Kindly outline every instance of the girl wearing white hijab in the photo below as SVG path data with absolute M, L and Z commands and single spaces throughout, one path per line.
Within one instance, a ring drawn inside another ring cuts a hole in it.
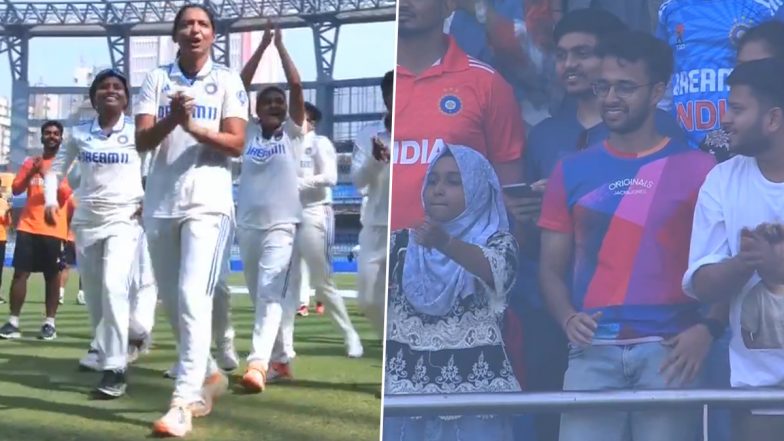
M 390 277 L 388 298 L 385 391 L 387 395 L 406 394 L 504 392 L 521 391 L 514 375 L 502 341 L 501 323 L 507 302 L 507 295 L 514 283 L 517 264 L 517 245 L 510 232 L 499 181 L 490 163 L 475 150 L 460 146 L 447 146 L 429 166 L 422 192 L 426 222 L 415 230 L 394 232 L 390 240 Z M 481 441 L 485 440 L 504 441 L 512 439 L 511 423 L 506 417 L 486 415 L 482 416 L 407 418 L 388 418 L 384 424 L 384 441 Z

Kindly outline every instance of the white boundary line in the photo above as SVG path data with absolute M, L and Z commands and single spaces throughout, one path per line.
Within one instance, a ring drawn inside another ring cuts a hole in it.
M 243 286 L 233 285 L 229 287 L 231 295 L 248 295 L 249 293 L 247 287 Z M 357 292 L 354 290 L 336 290 L 343 298 L 353 298 L 351 299 L 357 298 Z M 312 291 L 311 296 L 315 295 L 315 291 Z

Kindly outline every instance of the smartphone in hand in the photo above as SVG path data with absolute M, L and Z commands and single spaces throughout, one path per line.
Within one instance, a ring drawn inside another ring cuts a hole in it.
M 517 183 L 515 184 L 510 184 L 502 186 L 503 192 L 507 195 L 511 197 L 518 198 L 530 198 L 540 196 L 541 194 L 535 190 L 530 184 L 526 183 Z

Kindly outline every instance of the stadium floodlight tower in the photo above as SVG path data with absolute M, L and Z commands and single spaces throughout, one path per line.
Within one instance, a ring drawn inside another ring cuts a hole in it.
M 215 61 L 229 66 L 229 34 L 233 33 L 262 30 L 268 18 L 275 20 L 281 28 L 309 27 L 313 32 L 317 70 L 316 103 L 323 111 L 323 135 L 332 136 L 334 110 L 333 73 L 339 28 L 342 24 L 365 23 L 395 20 L 395 0 L 210 0 L 200 1 L 168 0 L 120 0 L 44 2 L 13 2 L 5 0 L 0 5 L 0 54 L 8 52 L 12 76 L 10 169 L 16 171 L 25 158 L 29 120 L 28 109 L 31 90 L 39 93 L 78 94 L 84 92 L 82 87 L 30 87 L 28 76 L 29 40 L 36 37 L 106 37 L 113 67 L 125 73 L 129 74 L 129 39 L 134 36 L 168 36 L 176 12 L 182 5 L 197 3 L 207 5 L 216 15 L 216 36 L 213 56 Z

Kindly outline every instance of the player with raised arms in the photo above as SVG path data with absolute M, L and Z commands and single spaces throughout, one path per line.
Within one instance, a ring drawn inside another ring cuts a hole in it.
M 182 7 L 175 17 L 172 36 L 180 48 L 176 62 L 159 67 L 149 74 L 142 85 L 136 111 L 136 144 L 139 151 L 153 151 L 154 156 L 146 184 L 143 219 L 156 281 L 177 341 L 179 371 L 169 411 L 152 425 L 155 435 L 183 437 L 192 430 L 192 418 L 207 415 L 212 409 L 213 399 L 227 387 L 227 379 L 219 370 L 210 356 L 212 297 L 232 223 L 233 204 L 230 158 L 240 156 L 245 143 L 245 131 L 248 115 L 248 99 L 239 75 L 211 61 L 212 46 L 215 39 L 215 25 L 212 12 L 203 5 L 189 4 Z
M 263 89 L 257 94 L 256 111 L 259 120 L 249 125 L 239 184 L 237 213 L 238 223 L 237 233 L 246 281 L 255 307 L 255 318 L 247 369 L 242 378 L 242 385 L 246 390 L 258 393 L 265 389 L 267 381 L 292 379 L 290 363 L 295 355 L 293 348 L 293 327 L 299 296 L 292 288 L 300 286 L 296 280 L 290 281 L 290 275 L 298 278 L 297 261 L 294 244 L 298 226 L 303 218 L 298 188 L 298 160 L 304 134 L 302 128 L 305 121 L 305 110 L 302 84 L 298 72 L 283 44 L 281 30 L 274 30 L 274 44 L 279 53 L 290 90 L 288 109 L 285 92 L 274 85 Z M 268 25 L 260 44 L 241 72 L 243 83 L 248 89 L 264 52 L 273 42 L 273 33 Z

